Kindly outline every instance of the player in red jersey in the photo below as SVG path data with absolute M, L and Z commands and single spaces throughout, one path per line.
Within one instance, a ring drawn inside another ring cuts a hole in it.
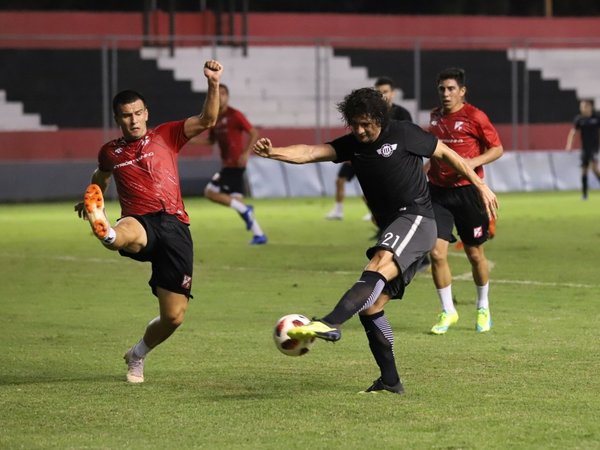
M 193 265 L 193 247 L 188 218 L 181 196 L 177 162 L 178 152 L 188 140 L 215 125 L 218 114 L 218 87 L 223 68 L 219 62 L 211 59 L 203 65 L 208 84 L 207 96 L 201 113 L 186 119 L 162 124 L 153 129 L 146 128 L 149 115 L 145 100 L 140 93 L 129 90 L 118 93 L 113 100 L 114 118 L 124 137 L 105 143 L 98 155 L 99 164 L 85 193 L 84 201 L 74 206 L 79 216 L 88 220 L 96 237 L 109 249 L 136 260 L 152 262 L 152 273 L 149 284 L 158 299 L 160 314 L 148 324 L 142 339 L 125 353 L 124 358 L 128 365 L 127 382 L 140 383 L 144 381 L 144 360 L 148 352 L 168 338 L 183 322 L 191 292 Z M 112 177 L 115 181 L 121 208 L 121 217 L 113 227 L 105 216 L 103 195 Z
M 444 334 L 450 326 L 458 322 L 458 314 L 453 303 L 451 271 L 447 260 L 449 243 L 455 240 L 452 232 L 455 225 L 464 246 L 464 250 L 470 263 L 477 292 L 477 310 L 476 331 L 481 332 L 489 331 L 491 327 L 488 293 L 489 289 L 489 271 L 488 262 L 484 254 L 483 243 L 489 238 L 490 220 L 480 200 L 480 196 L 472 183 L 442 161 L 431 159 L 428 172 L 429 184 L 438 232 L 438 237 L 434 248 L 431 253 L 433 279 L 443 309 L 431 331 L 434 334 Z M 484 177 L 483 165 L 490 163 L 501 157 L 503 148 L 497 132 L 484 112 L 465 102 L 466 88 L 464 70 L 457 68 L 450 68 L 440 72 L 437 78 L 437 85 L 441 106 L 431 112 L 429 131 L 465 159 L 480 178 Z
M 254 245 L 267 244 L 267 238 L 255 217 L 253 205 L 245 205 L 243 199 L 246 193 L 245 174 L 249 153 L 258 137 L 258 132 L 251 124 L 242 112 L 229 105 L 229 88 L 221 83 L 219 90 L 219 114 L 216 126 L 210 130 L 208 138 L 199 137 L 194 139 L 192 143 L 207 145 L 212 145 L 216 142 L 219 146 L 222 163 L 222 169 L 215 174 L 205 188 L 204 193 L 205 197 L 214 202 L 231 208 L 237 211 L 246 224 L 246 229 L 252 231 L 253 237 L 249 244 Z

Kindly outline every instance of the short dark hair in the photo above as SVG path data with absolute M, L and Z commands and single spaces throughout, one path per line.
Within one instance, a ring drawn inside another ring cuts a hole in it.
M 118 107 L 121 105 L 129 104 L 139 100 L 143 101 L 144 107 L 146 107 L 146 101 L 142 94 L 136 91 L 132 90 L 123 90 L 115 95 L 113 99 L 112 106 L 114 115 L 118 115 L 119 111 Z
M 221 84 L 220 82 L 219 87 L 224 89 L 227 94 L 229 94 L 229 89 L 227 85 L 222 83 Z
M 456 67 L 451 67 L 445 69 L 438 73 L 436 81 L 437 86 L 441 82 L 448 79 L 454 79 L 457 83 L 460 88 L 466 86 L 466 75 L 464 69 Z
M 378 87 L 384 85 L 388 85 L 390 86 L 392 90 L 394 90 L 396 86 L 392 78 L 386 76 L 382 76 L 377 79 L 374 85 L 376 87 Z
M 350 126 L 354 119 L 363 115 L 367 116 L 374 120 L 377 124 L 383 127 L 387 123 L 389 110 L 389 106 L 380 92 L 372 88 L 360 88 L 353 91 L 345 97 L 343 101 L 337 104 L 337 108 L 346 124 Z

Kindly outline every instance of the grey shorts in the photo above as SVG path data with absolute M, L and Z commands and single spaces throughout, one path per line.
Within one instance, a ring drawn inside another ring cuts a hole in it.
M 415 276 L 422 260 L 431 250 L 435 244 L 437 236 L 437 230 L 435 219 L 419 215 L 405 214 L 394 220 L 388 227 L 383 230 L 377 243 L 367 250 L 367 256 L 370 260 L 378 249 L 383 249 L 393 253 L 393 259 L 399 269 L 400 273 L 395 279 L 389 280 L 383 292 L 387 294 L 392 298 L 402 298 L 405 288 Z

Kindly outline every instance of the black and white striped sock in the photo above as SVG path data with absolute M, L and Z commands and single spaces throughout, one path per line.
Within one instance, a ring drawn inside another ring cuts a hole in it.
M 358 281 L 345 293 L 333 310 L 326 316 L 321 319 L 330 325 L 341 325 L 355 314 L 371 306 L 377 299 L 383 290 L 387 282 L 384 276 L 377 272 L 373 271 L 364 271 Z
M 382 382 L 389 386 L 393 386 L 397 384 L 400 378 L 396 367 L 393 347 L 394 345 L 394 338 L 391 326 L 383 311 L 375 314 L 366 316 L 361 315 L 360 320 L 365 330 L 371 351 L 377 364 L 380 369 Z

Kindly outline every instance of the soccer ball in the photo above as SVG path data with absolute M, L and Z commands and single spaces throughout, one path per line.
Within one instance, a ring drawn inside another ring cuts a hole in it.
M 282 317 L 276 323 L 273 333 L 273 338 L 277 349 L 287 356 L 301 356 L 309 352 L 314 343 L 315 338 L 304 340 L 290 339 L 287 333 L 290 329 L 307 324 L 311 321 L 306 317 L 299 314 L 290 314 Z

